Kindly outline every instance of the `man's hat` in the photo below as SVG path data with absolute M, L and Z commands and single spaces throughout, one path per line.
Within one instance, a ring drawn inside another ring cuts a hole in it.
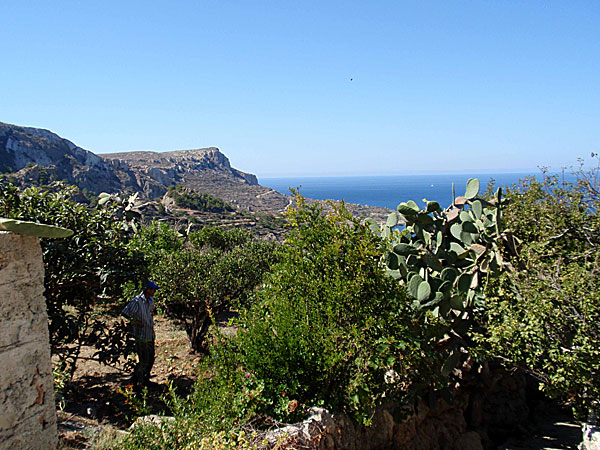
M 145 288 L 146 289 L 151 289 L 158 290 L 159 288 L 153 281 L 149 280 L 148 280 L 146 285 Z

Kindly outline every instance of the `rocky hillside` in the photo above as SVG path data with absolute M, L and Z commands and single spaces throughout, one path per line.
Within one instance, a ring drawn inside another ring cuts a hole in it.
M 151 177 L 164 184 L 168 183 L 174 179 L 181 179 L 205 171 L 212 171 L 236 178 L 251 185 L 258 185 L 256 175 L 245 173 L 231 167 L 228 158 L 215 147 L 201 149 L 164 152 L 137 151 L 108 154 L 102 156 L 118 167 L 124 164 L 129 168 L 133 168 L 145 172 Z
M 290 204 L 290 197 L 259 185 L 255 175 L 243 172 L 232 167 L 227 157 L 216 147 L 202 149 L 174 151 L 168 152 L 127 152 L 101 155 L 121 175 L 124 186 L 137 183 L 140 192 L 150 199 L 164 194 L 169 185 L 180 184 L 217 197 L 242 210 L 275 213 L 283 211 Z
M 40 171 L 32 168 L 36 165 L 45 168 L 43 172 L 46 176 L 70 182 L 95 193 L 124 191 L 141 193 L 150 198 L 162 196 L 170 185 L 179 184 L 205 179 L 224 184 L 239 183 L 249 186 L 257 186 L 258 182 L 255 176 L 232 168 L 227 157 L 216 148 L 159 153 L 155 152 L 140 152 L 118 153 L 100 156 L 82 148 L 48 130 L 12 125 L 0 122 L 0 172 L 17 173 L 19 178 L 34 181 L 36 176 Z
M 163 152 L 140 151 L 97 155 L 84 149 L 48 130 L 0 123 L 0 173 L 8 173 L 22 184 L 45 184 L 52 180 L 63 180 L 94 193 L 138 192 L 147 199 L 155 199 L 163 196 L 171 185 L 183 185 L 197 191 L 215 196 L 234 206 L 237 210 L 272 214 L 280 214 L 293 203 L 293 198 L 259 185 L 256 176 L 233 168 L 226 156 L 214 147 L 200 149 Z M 389 209 L 348 204 L 348 208 L 356 215 L 364 217 L 371 216 L 379 220 L 386 220 Z
M 17 172 L 17 177 L 26 181 L 35 182 L 37 178 L 44 176 L 65 181 L 96 193 L 103 191 L 116 192 L 121 188 L 121 182 L 110 164 L 100 157 L 47 130 L 11 125 L 0 122 L 0 172 L 9 173 Z M 38 167 L 44 167 L 45 171 L 40 171 Z

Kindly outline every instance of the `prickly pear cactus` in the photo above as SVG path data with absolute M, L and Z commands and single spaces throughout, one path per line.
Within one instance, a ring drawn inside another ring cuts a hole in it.
M 490 202 L 479 197 L 479 179 L 469 179 L 464 196 L 456 197 L 450 207 L 442 209 L 438 203 L 424 199 L 426 206 L 421 210 L 414 201 L 403 202 L 389 217 L 386 224 L 380 229 L 371 223 L 372 228 L 377 230 L 391 242 L 386 261 L 388 273 L 406 287 L 417 309 L 431 312 L 436 316 L 448 322 L 461 318 L 467 319 L 473 308 L 483 303 L 484 297 L 482 287 L 488 277 L 508 267 L 502 253 L 506 251 L 516 251 L 514 237 L 501 228 L 501 210 L 505 202 L 500 188 Z
M 0 218 L 0 230 L 7 231 L 44 238 L 64 238 L 72 235 L 73 231 L 65 228 L 32 222 L 5 218 Z
M 118 218 L 122 220 L 122 225 L 124 230 L 128 230 L 130 226 L 136 234 L 138 230 L 136 223 L 142 216 L 140 208 L 147 205 L 138 200 L 138 193 L 129 196 L 127 199 L 123 198 L 117 194 L 110 194 L 103 192 L 99 194 L 98 205 L 106 207 L 112 203 L 112 204 L 116 205 L 116 214 Z
M 502 190 L 498 189 L 493 199 L 488 200 L 478 197 L 480 185 L 478 179 L 469 179 L 464 196 L 455 197 L 452 205 L 443 210 L 437 202 L 423 200 L 426 205 L 422 210 L 414 201 L 403 202 L 387 219 L 387 223 L 380 228 L 374 221 L 370 221 L 371 228 L 389 240 L 386 262 L 388 273 L 406 287 L 416 310 L 434 315 L 444 325 L 432 334 L 436 347 L 444 354 L 446 359 L 439 372 L 446 377 L 462 360 L 466 352 L 464 339 L 474 325 L 478 308 L 483 305 L 486 280 L 504 270 L 510 270 L 511 266 L 503 255 L 516 253 L 517 239 L 502 227 L 501 212 L 506 202 L 502 197 Z

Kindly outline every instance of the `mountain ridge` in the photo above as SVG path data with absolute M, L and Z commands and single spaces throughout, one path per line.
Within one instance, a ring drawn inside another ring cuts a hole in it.
M 249 185 L 259 185 L 256 176 L 232 167 L 227 157 L 216 147 L 198 149 L 161 152 L 140 151 L 113 153 L 98 155 L 81 147 L 49 130 L 31 127 L 26 127 L 0 122 L 0 171 L 19 174 L 33 182 L 36 171 L 32 171 L 29 166 L 36 165 L 46 168 L 45 172 L 56 178 L 75 184 L 96 194 L 103 192 L 138 192 L 151 199 L 164 194 L 170 185 L 176 184 L 195 171 L 212 171 L 213 178 L 222 178 L 224 183 L 232 181 L 247 183 Z
M 257 212 L 279 215 L 296 202 L 293 197 L 260 185 L 256 176 L 232 167 L 228 158 L 216 147 L 161 152 L 149 151 L 139 151 L 96 154 L 79 146 L 49 130 L 8 124 L 0 121 L 0 172 L 8 173 L 22 185 L 45 184 L 50 180 L 63 180 L 95 194 L 102 192 L 115 193 L 138 193 L 149 200 L 164 196 L 170 186 L 181 184 L 188 188 L 217 197 L 230 204 L 240 211 Z M 358 205 L 347 203 L 348 209 L 357 216 L 364 217 L 370 216 L 384 221 L 390 211 L 386 208 Z
M 0 122 L 0 172 L 19 172 L 32 164 L 51 169 L 51 174 L 58 179 L 64 180 L 94 192 L 98 191 L 101 185 L 106 191 L 114 192 L 118 190 L 119 180 L 111 170 L 109 164 L 96 154 L 77 146 L 72 142 L 48 130 L 30 127 L 23 127 Z

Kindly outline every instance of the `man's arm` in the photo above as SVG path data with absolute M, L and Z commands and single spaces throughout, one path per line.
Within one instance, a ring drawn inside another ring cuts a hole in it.
M 136 299 L 132 299 L 126 306 L 120 314 L 128 320 L 135 323 L 139 327 L 143 326 L 143 322 L 139 317 L 139 305 Z

